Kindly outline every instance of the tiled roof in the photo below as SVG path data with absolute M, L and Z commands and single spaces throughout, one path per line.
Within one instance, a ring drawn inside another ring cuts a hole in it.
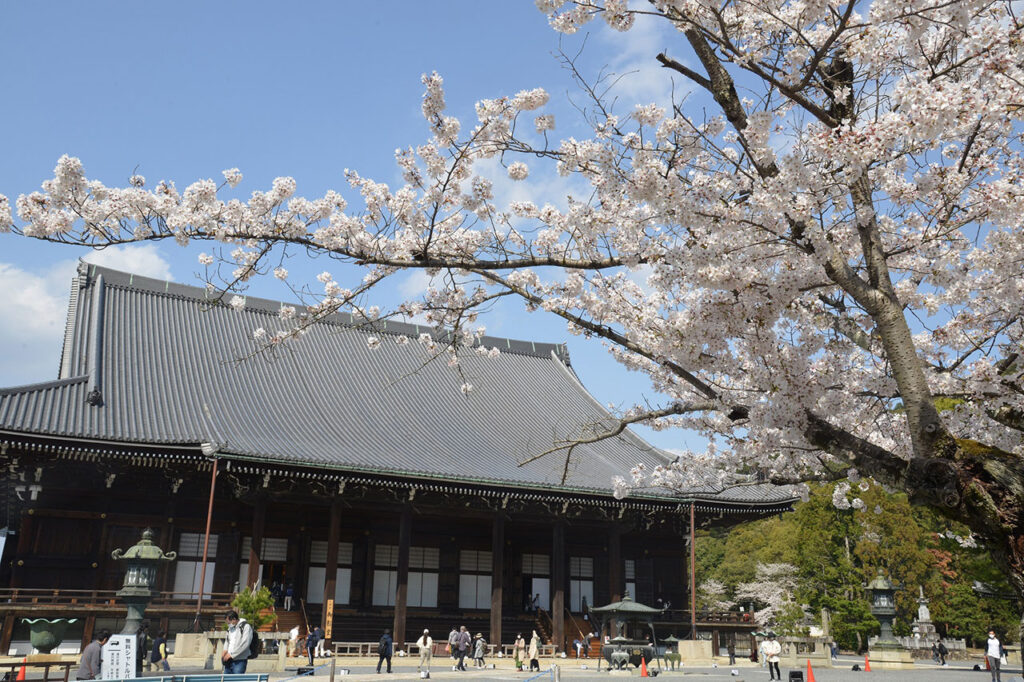
M 575 448 L 564 487 L 561 482 L 566 455 L 557 452 L 520 466 L 525 459 L 610 422 L 610 416 L 582 386 L 569 365 L 565 346 L 486 337 L 483 344 L 502 350 L 494 359 L 469 353 L 460 358 L 463 377 L 447 367 L 443 359 L 433 360 L 416 338 L 431 328 L 391 322 L 372 330 L 354 325 L 346 314 L 315 326 L 301 339 L 270 354 L 254 355 L 253 329 L 278 329 L 279 302 L 250 298 L 243 313 L 218 303 L 204 289 L 159 281 L 90 265 L 84 266 L 73 290 L 59 380 L 0 390 L 0 431 L 131 444 L 217 444 L 223 455 L 309 467 L 592 492 L 608 495 L 612 479 L 641 461 L 651 468 L 671 458 L 628 430 L 614 438 Z M 748 486 L 719 491 L 694 491 L 683 499 L 775 505 L 792 500 L 790 493 L 767 486 Z M 366 340 L 371 333 L 383 339 L 378 348 L 369 348 Z M 467 396 L 459 390 L 464 379 L 475 387 Z M 102 404 L 89 403 L 94 390 L 102 396 Z M 412 338 L 406 346 L 394 342 L 401 334 Z

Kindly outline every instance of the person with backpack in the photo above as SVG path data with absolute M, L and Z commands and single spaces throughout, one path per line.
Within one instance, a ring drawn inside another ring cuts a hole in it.
M 306 646 L 309 662 L 309 666 L 314 666 L 315 653 L 318 641 L 318 628 L 309 631 L 306 640 Z
M 940 638 L 940 639 L 937 645 L 937 651 L 939 658 L 939 665 L 943 667 L 948 667 L 948 664 L 946 662 L 946 657 L 949 653 L 947 648 Z
M 379 638 L 378 649 L 379 658 L 376 671 L 379 675 L 381 671 L 381 666 L 386 658 L 387 664 L 387 673 L 392 673 L 393 640 L 390 629 L 385 629 L 383 635 Z
M 483 637 L 482 633 L 478 633 L 474 638 L 473 647 L 473 656 L 475 668 L 485 669 L 485 663 L 486 641 Z
M 243 618 L 234 610 L 229 610 L 226 615 L 225 620 L 228 628 L 222 659 L 225 674 L 245 674 L 248 660 L 258 654 L 259 646 L 259 641 L 251 624 Z
M 151 670 L 158 670 L 169 671 L 167 648 L 167 632 L 164 630 L 160 630 L 153 644 L 149 659 Z

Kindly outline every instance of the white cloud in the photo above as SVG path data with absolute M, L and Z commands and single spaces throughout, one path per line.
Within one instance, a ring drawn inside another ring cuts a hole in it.
M 161 255 L 158 248 L 155 244 L 115 246 L 90 252 L 84 257 L 85 261 L 98 265 L 147 277 L 166 280 L 172 279 L 170 265 Z
M 621 115 L 632 111 L 633 105 L 644 105 L 652 103 L 668 108 L 672 103 L 673 89 L 677 101 L 693 90 L 692 84 L 674 72 L 664 68 L 656 60 L 656 55 L 669 45 L 679 44 L 678 35 L 665 20 L 650 16 L 639 16 L 631 29 L 624 33 L 616 31 L 605 25 L 599 35 L 601 41 L 611 47 L 617 56 L 609 65 L 610 69 L 622 77 L 614 85 L 609 94 L 617 99 L 626 108 L 616 111 Z M 684 54 L 670 54 L 670 56 L 685 63 Z
M 0 355 L 0 387 L 5 387 L 57 379 L 71 283 L 76 273 L 77 263 L 74 259 L 65 259 L 33 272 L 9 263 L 0 263 L 0 310 L 0 346 L 5 352 Z M 113 247 L 90 253 L 84 259 L 90 262 L 146 276 L 170 280 L 170 265 L 160 255 L 155 245 Z

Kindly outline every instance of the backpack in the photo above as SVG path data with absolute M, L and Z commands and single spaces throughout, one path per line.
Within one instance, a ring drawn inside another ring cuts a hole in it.
M 938 646 L 938 650 L 940 654 L 944 656 L 948 653 L 948 649 L 947 648 L 944 644 L 940 642 Z
M 386 655 L 388 646 L 388 643 L 386 635 L 382 635 L 379 641 L 378 650 L 378 655 Z
M 250 628 L 251 636 L 249 648 L 249 654 L 248 658 L 257 658 L 263 651 L 263 644 L 254 628 L 252 628 L 251 624 L 248 624 Z

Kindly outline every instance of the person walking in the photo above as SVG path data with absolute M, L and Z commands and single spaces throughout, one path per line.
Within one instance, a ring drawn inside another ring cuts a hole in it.
M 457 653 L 458 647 L 459 629 L 454 625 L 448 636 L 448 651 L 452 659 L 452 669 L 453 671 L 457 670 L 457 661 L 458 655 Z
M 781 681 L 781 674 L 779 666 L 781 650 L 781 644 L 776 640 L 776 636 L 774 632 L 769 632 L 768 636 L 769 638 L 765 645 L 765 652 L 768 662 L 768 667 L 770 675 L 770 680 L 777 680 Z
M 727 644 L 727 651 L 729 658 L 729 665 L 731 666 L 735 665 L 736 661 L 736 645 L 734 637 L 730 637 Z
M 424 629 L 423 633 L 416 643 L 419 653 L 419 664 L 417 668 L 417 672 L 425 672 L 429 674 L 430 666 L 432 655 L 433 641 L 429 633 L 429 629 Z
M 992 682 L 1001 682 L 1001 665 L 1002 659 L 1006 652 L 1000 641 L 996 636 L 994 630 L 990 629 L 988 633 L 988 638 L 986 646 L 986 658 L 990 669 Z
M 236 611 L 230 609 L 224 618 L 228 628 L 224 651 L 221 656 L 223 665 L 224 674 L 245 674 L 251 645 L 254 634 L 253 628 L 244 618 L 240 618 Z
M 482 633 L 477 633 L 474 642 L 474 646 L 473 655 L 475 667 L 482 669 L 485 667 L 486 640 L 483 638 Z
M 522 633 L 517 633 L 513 648 L 513 654 L 516 668 L 518 671 L 522 671 L 526 653 L 526 643 Z
M 386 660 L 388 665 L 386 671 L 389 675 L 392 671 L 393 640 L 390 629 L 385 629 L 379 640 L 378 649 L 379 658 L 376 671 L 380 675 L 382 663 Z
M 76 680 L 91 680 L 98 679 L 101 671 L 102 655 L 102 648 L 107 642 L 111 635 L 110 631 L 105 629 L 98 632 L 92 642 L 86 646 L 82 653 L 80 666 L 76 673 Z
M 295 591 L 294 584 L 292 583 L 288 583 L 284 595 L 284 603 L 283 608 L 287 611 L 291 611 L 293 607 L 293 603 Z
M 538 657 L 539 657 L 540 639 L 536 631 L 534 629 L 529 645 L 528 656 L 530 663 L 530 671 L 538 671 L 539 673 L 540 667 Z
M 160 630 L 153 644 L 149 659 L 150 665 L 150 669 L 156 671 L 170 671 L 167 650 L 167 632 L 164 630 Z
M 937 651 L 939 658 L 939 665 L 942 667 L 949 667 L 946 661 L 946 657 L 948 654 L 948 649 L 945 645 L 941 638 L 940 639 L 937 645 Z
M 456 644 L 458 655 L 457 670 L 466 671 L 465 662 L 465 658 L 468 652 L 470 646 L 471 638 L 467 630 L 466 626 L 461 626 L 458 635 Z

